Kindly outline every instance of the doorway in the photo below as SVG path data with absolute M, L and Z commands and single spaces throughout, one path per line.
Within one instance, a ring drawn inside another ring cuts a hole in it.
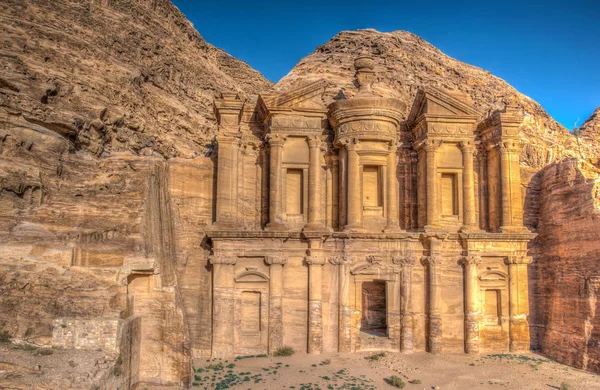
M 362 307 L 361 332 L 368 334 L 369 336 L 380 337 L 387 337 L 387 313 L 386 290 L 386 283 L 383 281 L 362 282 Z

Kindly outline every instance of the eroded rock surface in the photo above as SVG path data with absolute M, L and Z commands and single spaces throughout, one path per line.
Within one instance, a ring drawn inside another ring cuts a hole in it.
M 600 350 L 598 343 L 600 336 L 600 231 L 600 170 L 586 162 L 574 159 L 568 159 L 547 167 L 539 172 L 541 189 L 536 260 L 531 267 L 530 287 L 532 307 L 531 319 L 532 339 L 536 348 L 546 355 L 560 362 L 596 372 L 600 372 Z

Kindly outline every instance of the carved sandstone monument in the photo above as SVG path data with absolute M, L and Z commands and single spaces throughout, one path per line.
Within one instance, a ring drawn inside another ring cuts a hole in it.
M 371 88 L 377 77 L 373 58 L 364 55 L 355 60 L 357 92 L 352 98 L 341 98 L 327 107 L 320 101 L 328 84 L 316 81 L 283 93 L 261 94 L 256 104 L 245 103 L 234 94 L 225 94 L 214 103 L 219 125 L 216 177 L 216 220 L 206 234 L 210 237 L 213 311 L 211 357 L 271 352 L 286 344 L 309 353 L 381 350 L 409 352 L 426 350 L 432 352 L 529 351 L 528 300 L 527 243 L 535 237 L 523 224 L 523 202 L 519 164 L 519 115 L 509 107 L 484 119 L 466 96 L 428 87 L 418 92 L 406 121 L 402 119 L 405 105 L 397 99 L 377 95 Z
M 270 352 L 283 344 L 305 353 L 376 350 L 446 353 L 535 350 L 562 362 L 600 373 L 599 229 L 598 112 L 585 122 L 577 138 L 550 117 L 540 105 L 485 70 L 454 60 L 411 32 L 343 31 L 299 62 L 284 79 L 274 85 L 249 66 L 207 43 L 169 0 L 6 0 L 0 4 L 0 248 L 0 333 L 11 336 L 11 343 L 97 352 L 101 357 L 86 380 L 102 388 L 190 384 L 192 359 Z M 49 388 L 69 388 L 69 377 L 50 383 Z M 0 379 L 18 389 L 17 377 Z

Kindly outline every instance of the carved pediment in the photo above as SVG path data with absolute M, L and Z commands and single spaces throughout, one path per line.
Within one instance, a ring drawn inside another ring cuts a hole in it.
M 280 112 L 287 112 L 292 111 L 323 114 L 327 112 L 327 107 L 323 104 L 321 99 L 327 85 L 327 81 L 320 80 L 315 82 L 309 83 L 289 91 L 282 93 L 278 93 L 260 94 L 258 101 L 258 113 L 263 121 L 275 113 Z
M 456 94 L 456 96 L 433 87 L 427 87 L 427 88 L 419 90 L 416 96 L 407 121 L 411 125 L 421 116 L 425 114 L 445 116 L 472 117 L 476 119 L 482 115 L 468 103 L 468 97 Z
M 236 275 L 234 279 L 236 283 L 265 283 L 269 281 L 269 277 L 261 272 L 255 269 L 246 269 L 246 270 Z

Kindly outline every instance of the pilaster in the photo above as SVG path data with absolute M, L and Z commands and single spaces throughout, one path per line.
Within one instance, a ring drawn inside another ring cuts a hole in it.
M 320 160 L 321 136 L 308 136 L 309 154 L 309 173 L 308 184 L 309 188 L 308 201 L 308 223 L 304 229 L 307 230 L 323 230 L 324 226 L 322 222 L 321 203 L 321 194 L 322 190 L 321 185 L 321 167 Z
M 322 311 L 322 267 L 325 263 L 325 258 L 320 255 L 316 255 L 312 254 L 305 257 L 305 261 L 308 266 L 309 272 L 309 291 L 308 314 L 308 354 L 321 354 L 323 351 L 323 334 Z
M 438 255 L 430 255 L 422 258 L 422 264 L 428 268 L 428 280 L 429 300 L 428 311 L 429 317 L 428 348 L 430 353 L 434 354 L 438 354 L 442 352 L 442 327 L 441 304 L 440 267 L 443 262 L 443 258 Z
M 463 158 L 463 226 L 462 231 L 467 232 L 479 231 L 476 216 L 475 196 L 474 173 L 474 169 L 473 156 L 475 151 L 475 147 L 473 143 L 468 141 L 459 143 Z
M 336 265 L 338 269 L 339 279 L 339 302 L 338 333 L 338 352 L 351 352 L 351 308 L 349 296 L 350 278 L 350 267 L 353 262 L 353 258 L 348 256 L 331 257 L 329 261 L 332 265 Z
M 475 354 L 479 353 L 479 327 L 478 323 L 479 309 L 477 279 L 477 267 L 482 261 L 480 256 L 476 255 L 470 255 L 464 257 L 461 261 L 464 267 L 465 305 L 465 353 L 470 354 Z
M 212 266 L 213 286 L 213 323 L 212 354 L 213 358 L 219 358 L 230 357 L 234 355 L 234 288 L 233 267 L 237 260 L 237 256 L 217 254 L 210 257 L 210 262 Z
M 527 266 L 532 262 L 532 258 L 528 256 L 510 256 L 505 259 L 508 265 L 509 281 L 509 304 L 510 326 L 510 352 L 527 352 L 530 348 L 530 339 L 528 318 L 529 312 L 528 289 L 528 271 Z
M 413 352 L 414 344 L 413 334 L 414 314 L 412 304 L 412 274 L 414 266 L 417 262 L 417 258 L 411 256 L 407 257 L 393 257 L 393 263 L 401 266 L 401 275 L 400 294 L 401 298 L 400 307 L 400 322 L 401 328 L 400 349 L 402 353 L 408 354 Z
M 274 351 L 283 346 L 283 318 L 282 307 L 283 285 L 283 267 L 287 262 L 287 258 L 279 256 L 266 256 L 265 261 L 269 266 L 270 281 L 269 302 L 269 313 L 268 350 L 271 355 Z
M 353 141 L 346 144 L 348 170 L 347 189 L 347 224 L 344 230 L 349 231 L 360 231 L 362 228 L 362 202 L 361 183 L 359 157 L 356 149 L 356 145 Z

